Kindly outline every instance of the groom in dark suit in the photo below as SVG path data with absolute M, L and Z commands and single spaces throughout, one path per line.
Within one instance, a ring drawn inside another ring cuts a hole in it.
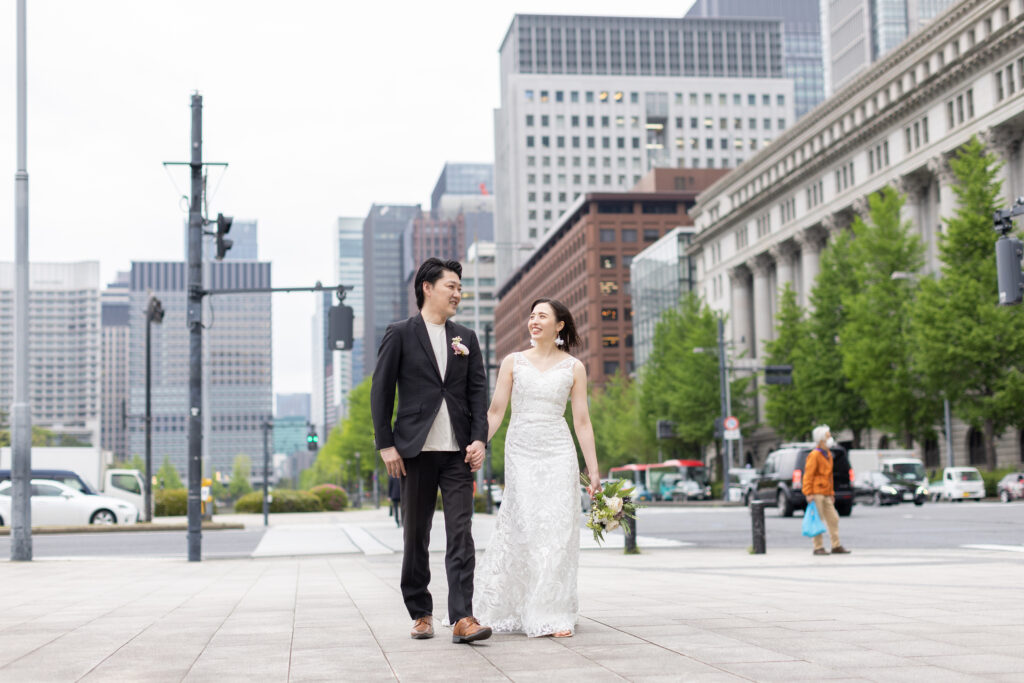
M 401 578 L 402 595 L 410 615 L 415 621 L 410 637 L 417 639 L 432 638 L 433 631 L 428 543 L 439 486 L 443 500 L 447 546 L 446 567 L 449 592 L 448 616 L 453 628 L 453 642 L 459 643 L 487 639 L 492 629 L 481 626 L 472 615 L 473 580 L 475 549 L 471 533 L 473 505 L 473 474 L 482 465 L 487 434 L 487 385 L 479 344 L 474 331 L 450 321 L 461 299 L 461 264 L 431 257 L 419 267 L 414 284 L 419 315 L 389 325 L 381 342 L 371 387 L 371 407 L 376 444 L 390 476 L 402 477 L 401 502 L 404 527 L 404 553 Z M 392 424 L 396 385 L 398 392 L 397 416 Z

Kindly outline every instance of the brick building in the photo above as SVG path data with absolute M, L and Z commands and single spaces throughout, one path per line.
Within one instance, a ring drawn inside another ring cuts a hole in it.
M 598 387 L 618 371 L 631 372 L 633 368 L 632 302 L 630 296 L 630 266 L 633 256 L 678 226 L 693 225 L 687 213 L 699 194 L 728 171 L 717 169 L 678 169 L 665 168 L 652 170 L 630 192 L 596 192 L 584 194 L 565 212 L 544 241 L 501 288 L 495 316 L 495 339 L 498 359 L 528 346 L 526 326 L 530 304 L 535 298 L 550 297 L 566 303 L 574 317 L 583 345 L 574 353 L 586 366 L 590 381 Z

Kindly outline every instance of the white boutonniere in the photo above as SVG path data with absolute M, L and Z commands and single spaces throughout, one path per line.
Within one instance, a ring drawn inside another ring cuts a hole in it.
M 452 338 L 451 345 L 454 355 L 459 356 L 469 356 L 469 349 L 462 342 L 461 337 L 457 336 Z

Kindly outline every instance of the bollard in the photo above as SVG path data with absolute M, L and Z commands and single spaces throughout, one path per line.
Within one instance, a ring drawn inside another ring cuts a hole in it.
M 752 528 L 753 540 L 753 554 L 766 554 L 766 546 L 764 511 L 765 504 L 761 501 L 751 501 L 750 506 Z
M 638 554 L 638 551 L 636 543 L 636 519 L 628 520 L 624 518 L 622 526 L 625 540 L 624 554 Z

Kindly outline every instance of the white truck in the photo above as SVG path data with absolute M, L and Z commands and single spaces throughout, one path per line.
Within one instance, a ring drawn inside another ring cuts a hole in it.
M 86 493 L 99 493 L 131 503 L 139 509 L 140 519 L 144 519 L 144 480 L 141 473 L 132 469 L 108 469 L 111 462 L 110 453 L 94 447 L 32 447 L 31 452 L 31 471 L 56 470 L 73 472 L 87 485 L 88 491 L 79 482 L 63 481 Z M 9 447 L 0 448 L 0 471 L 4 471 L 6 478 L 11 467 L 11 451 Z
M 881 472 L 895 478 L 913 481 L 926 486 L 928 484 L 923 461 L 913 449 L 851 449 L 848 453 L 851 466 L 854 470 L 855 479 L 860 479 L 861 475 L 874 471 Z
M 934 501 L 944 500 L 948 501 L 975 500 L 981 501 L 985 496 L 985 488 L 983 479 L 978 469 L 974 467 L 948 467 L 943 470 L 942 479 L 930 487 L 931 494 Z

